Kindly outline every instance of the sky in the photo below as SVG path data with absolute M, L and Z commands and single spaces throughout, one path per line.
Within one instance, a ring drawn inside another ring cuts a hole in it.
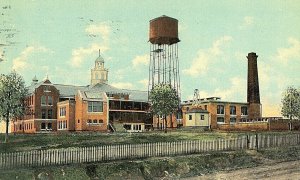
M 146 0 L 142 1 L 134 0 L 85 0 L 0 0 L 0 73 L 7 74 L 13 70 L 22 75 L 28 86 L 35 74 L 40 81 L 48 76 L 51 82 L 57 84 L 84 85 L 90 84 L 90 69 L 94 66 L 94 62 L 98 55 L 98 49 L 101 49 L 101 55 L 105 60 L 105 65 L 109 70 L 108 83 L 119 88 L 147 90 L 150 47 L 148 40 L 149 28 L 149 20 L 165 15 L 178 19 L 179 23 L 179 60 L 182 100 L 193 99 L 194 89 L 199 89 L 201 98 L 216 96 L 228 101 L 241 102 L 247 102 L 247 53 L 256 52 L 258 56 L 258 70 L 263 116 L 280 116 L 282 92 L 289 86 L 300 87 L 300 0 L 254 0 L 250 1 L 240 0 L 190 0 L 186 1 L 174 0 Z

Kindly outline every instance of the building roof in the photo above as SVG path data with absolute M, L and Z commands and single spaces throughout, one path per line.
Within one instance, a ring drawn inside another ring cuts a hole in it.
M 105 83 L 98 83 L 92 86 L 89 86 L 89 89 L 91 89 L 95 91 L 111 92 L 118 92 L 121 90 L 117 88 Z
M 76 95 L 78 90 L 83 90 L 88 89 L 88 86 L 79 86 L 71 85 L 57 84 L 53 84 L 59 91 L 60 92 L 60 96 L 65 97 L 71 97 Z
M 48 86 L 53 84 L 47 79 L 46 80 L 38 82 L 35 82 L 31 84 L 31 85 L 26 88 L 28 88 L 28 92 L 32 94 L 33 92 L 34 94 L 35 89 L 42 85 L 48 85 Z
M 99 83 L 95 85 L 90 87 L 91 90 L 101 92 L 116 94 L 128 94 L 129 96 L 129 100 L 136 101 L 148 102 L 148 93 L 147 91 L 131 90 L 125 89 L 121 89 L 117 88 L 105 83 Z
M 103 99 L 104 95 L 104 92 L 92 91 L 93 90 L 83 91 L 80 90 L 78 91 L 83 100 L 98 101 L 103 101 L 104 97 Z
M 35 89 L 42 85 L 52 85 L 57 89 L 59 90 L 60 96 L 61 97 L 75 97 L 79 90 L 83 96 L 84 95 L 83 99 L 84 98 L 89 99 L 96 99 L 98 98 L 99 100 L 103 98 L 103 93 L 120 94 L 128 94 L 129 96 L 129 101 L 133 101 L 148 102 L 148 92 L 146 91 L 133 90 L 121 89 L 117 88 L 105 83 L 99 83 L 95 85 L 91 86 L 79 86 L 71 85 L 57 84 L 53 84 L 48 80 L 47 79 L 48 84 L 44 82 L 47 80 L 36 83 L 35 83 L 28 87 L 29 91 L 29 93 L 34 93 Z
M 225 104 L 223 103 L 238 104 L 249 104 L 246 102 L 242 102 L 226 101 L 222 101 L 220 97 L 209 97 L 207 98 L 201 98 L 200 100 L 200 104 L 209 103 L 218 103 L 223 104 L 221 103 Z M 181 105 L 192 105 L 193 101 L 194 100 L 186 100 L 182 102 Z

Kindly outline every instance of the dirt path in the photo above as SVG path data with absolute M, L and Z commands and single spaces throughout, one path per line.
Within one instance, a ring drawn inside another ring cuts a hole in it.
M 243 169 L 234 171 L 224 172 L 220 172 L 208 175 L 201 176 L 189 178 L 184 179 L 186 180 L 216 180 L 214 179 L 223 180 L 230 180 L 235 179 L 239 180 L 254 179 L 265 180 L 270 179 L 275 180 L 300 180 L 300 161 L 291 161 L 293 162 L 289 162 L 275 163 L 271 165 L 265 165 L 252 168 Z

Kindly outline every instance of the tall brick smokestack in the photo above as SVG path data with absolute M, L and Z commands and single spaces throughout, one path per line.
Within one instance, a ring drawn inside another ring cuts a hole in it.
M 261 116 L 261 106 L 260 101 L 259 84 L 258 77 L 257 58 L 258 56 L 253 52 L 250 53 L 249 52 L 247 57 L 248 61 L 248 80 L 247 85 L 248 83 L 247 90 L 247 101 L 249 104 L 248 118 L 251 119 L 260 118 Z

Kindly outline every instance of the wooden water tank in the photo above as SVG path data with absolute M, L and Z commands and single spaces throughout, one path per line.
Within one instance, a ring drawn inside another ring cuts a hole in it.
M 150 20 L 149 40 L 152 44 L 156 44 L 160 45 L 162 44 L 166 44 L 170 45 L 176 43 L 180 41 L 178 37 L 178 20 L 164 15 L 163 16 Z

